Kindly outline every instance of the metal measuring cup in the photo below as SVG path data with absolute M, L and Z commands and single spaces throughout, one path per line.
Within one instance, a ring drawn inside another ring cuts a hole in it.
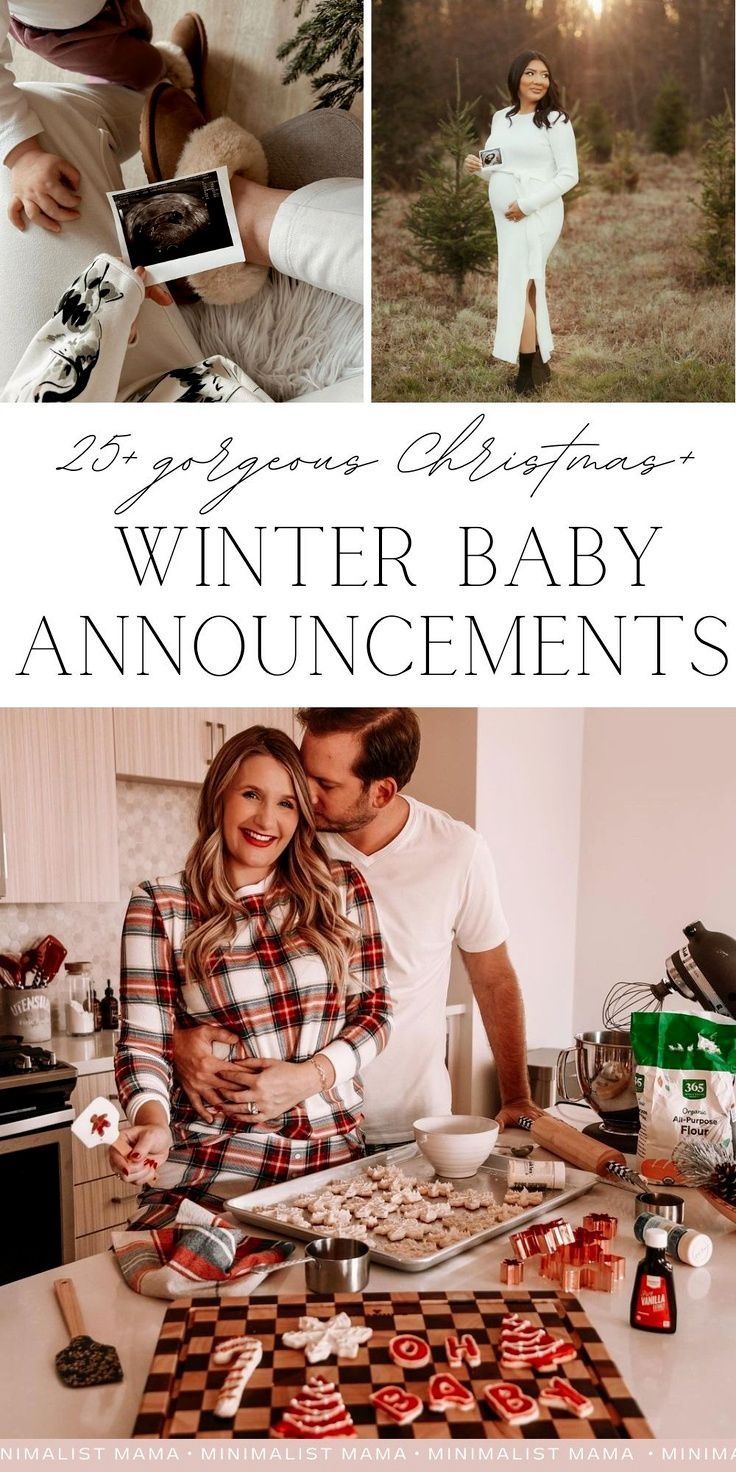
M 354 1293 L 362 1291 L 368 1283 L 369 1275 L 370 1250 L 365 1243 L 357 1239 L 342 1237 L 324 1237 L 315 1239 L 307 1245 L 304 1257 L 289 1259 L 268 1268 L 262 1276 L 301 1265 L 305 1266 L 305 1280 L 308 1291 L 315 1293 Z

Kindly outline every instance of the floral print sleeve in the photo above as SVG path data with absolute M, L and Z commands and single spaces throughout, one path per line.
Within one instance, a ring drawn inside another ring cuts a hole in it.
M 0 397 L 2 402 L 117 402 L 120 398 L 120 381 L 132 330 L 144 298 L 144 284 L 131 268 L 115 258 L 102 254 L 72 283 L 59 302 L 52 318 L 38 331 Z M 269 396 L 235 363 L 217 354 L 187 367 L 178 367 L 153 379 L 136 383 L 123 397 L 129 402 L 270 402 Z
M 37 332 L 1 396 L 5 402 L 114 402 L 117 397 L 119 381 L 131 329 L 140 309 L 144 294 L 144 285 L 131 269 L 108 255 L 99 255 L 62 296 L 51 319 Z

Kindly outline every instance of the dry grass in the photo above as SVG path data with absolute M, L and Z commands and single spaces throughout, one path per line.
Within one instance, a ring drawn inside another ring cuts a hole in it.
M 698 230 L 698 212 L 692 200 L 700 193 L 696 159 L 688 155 L 672 160 L 656 155 L 642 159 L 640 186 L 636 194 L 610 196 L 597 187 L 595 166 L 589 168 L 590 188 L 567 214 L 563 235 L 548 264 L 548 298 L 556 347 L 551 382 L 542 397 L 557 402 L 727 402 L 733 399 L 733 300 L 729 289 L 701 288 L 697 283 L 697 259 L 689 243 Z M 424 274 L 407 257 L 411 242 L 403 226 L 409 196 L 387 196 L 373 228 L 373 398 L 378 401 L 501 401 L 515 398 L 508 386 L 510 369 L 489 359 L 495 312 L 495 275 L 469 277 L 458 309 L 449 281 Z

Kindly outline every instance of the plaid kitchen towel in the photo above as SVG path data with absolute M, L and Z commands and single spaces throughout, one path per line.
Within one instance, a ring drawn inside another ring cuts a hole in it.
M 294 1242 L 270 1240 L 248 1236 L 245 1231 L 194 1202 L 184 1200 L 172 1225 L 151 1230 L 139 1229 L 112 1233 L 113 1248 L 118 1265 L 129 1287 L 143 1295 L 173 1299 L 194 1295 L 214 1298 L 251 1293 L 271 1265 L 285 1264 L 294 1250 Z

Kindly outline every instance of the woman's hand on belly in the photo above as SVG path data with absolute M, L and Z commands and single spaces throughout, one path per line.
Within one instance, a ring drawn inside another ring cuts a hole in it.
M 506 218 L 514 222 L 517 222 L 525 218 L 525 214 L 521 210 L 517 201 L 513 201 L 505 210 L 505 214 Z
M 175 1026 L 173 1038 L 173 1061 L 176 1080 L 181 1086 L 199 1117 L 209 1124 L 223 1108 L 222 1087 L 231 1067 L 212 1052 L 213 1042 L 224 1043 L 233 1048 L 241 1043 L 237 1035 L 221 1027 L 204 1024 L 193 1027 Z
M 237 1071 L 240 1081 L 237 1087 L 227 1086 L 220 1090 L 225 1101 L 223 1105 L 225 1116 L 250 1125 L 267 1123 L 275 1120 L 314 1094 L 321 1092 L 322 1086 L 318 1072 L 311 1060 L 301 1063 L 296 1063 L 275 1059 L 262 1058 L 246 1060 L 230 1066 L 229 1073 L 231 1078 Z

